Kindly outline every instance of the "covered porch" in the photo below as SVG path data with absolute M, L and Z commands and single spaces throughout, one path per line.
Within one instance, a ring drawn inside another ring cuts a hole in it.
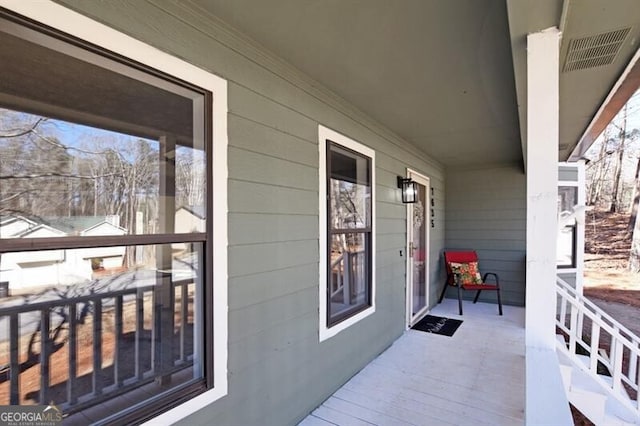
M 464 302 L 464 316 L 458 316 L 456 299 L 446 299 L 431 310 L 430 314 L 464 320 L 452 337 L 409 329 L 384 352 L 370 363 L 299 424 L 305 426 L 341 424 L 346 425 L 469 425 L 520 425 L 524 423 L 525 398 L 525 309 L 520 307 L 505 306 L 504 316 L 498 316 L 496 304 Z
M 557 161 L 578 160 L 597 135 L 599 126 L 626 92 L 618 82 L 629 73 L 627 67 L 637 49 L 639 5 L 631 0 L 602 5 L 597 0 L 415 1 L 400 7 L 389 1 L 269 1 L 99 2 L 57 1 L 66 6 L 225 79 L 224 107 L 212 122 L 222 122 L 223 137 L 212 140 L 222 160 L 214 171 L 224 182 L 212 205 L 224 206 L 216 223 L 222 224 L 223 259 L 216 261 L 212 279 L 222 296 L 211 335 L 196 341 L 222 352 L 215 376 L 225 384 L 208 385 L 209 401 L 201 394 L 159 418 L 163 423 L 204 424 L 291 424 L 313 411 L 301 424 L 569 424 L 570 420 L 556 353 L 555 322 L 556 278 Z M 322 213 L 326 199 L 322 176 L 328 169 L 318 158 L 327 139 L 319 137 L 318 126 L 327 126 L 372 150 L 372 239 L 370 314 L 324 339 L 319 328 L 325 321 L 324 275 L 318 276 L 319 242 L 324 240 Z M 406 300 L 408 260 L 415 247 L 409 237 L 409 211 L 401 203 L 396 179 L 418 171 L 430 180 L 426 248 L 418 260 L 425 263 L 424 304 L 435 315 L 458 318 L 456 299 L 434 305 L 443 279 L 441 252 L 448 249 L 477 249 L 483 267 L 500 274 L 506 302 L 505 316 L 498 316 L 495 304 L 465 304 L 464 323 L 452 338 L 404 329 L 410 304 Z M 21 13 L 46 24 L 45 14 L 28 6 Z M 55 24 L 90 42 L 90 37 L 61 20 Z M 18 2 L 0 0 L 2 7 L 19 10 Z

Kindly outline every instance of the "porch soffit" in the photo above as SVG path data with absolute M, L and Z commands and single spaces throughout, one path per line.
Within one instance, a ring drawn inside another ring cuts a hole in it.
M 399 4 L 385 0 L 272 0 L 265 2 L 250 0 L 190 0 L 189 7 L 202 13 L 215 16 L 320 83 L 420 149 L 446 165 L 520 162 L 522 158 L 507 16 L 506 3 L 493 0 L 405 0 Z
M 560 112 L 559 161 L 565 161 L 569 158 L 598 111 L 638 48 L 638 40 L 640 36 L 640 3 L 635 0 L 619 0 L 608 2 L 597 0 L 507 0 L 512 51 L 523 146 L 523 152 L 526 152 L 526 116 L 527 112 L 526 75 L 526 35 L 554 26 L 561 27 L 562 35 L 560 54 Z M 606 33 L 627 28 L 630 29 L 619 50 L 610 64 L 565 72 L 564 67 L 571 41 L 585 37 Z M 610 105 L 604 107 L 612 117 L 624 103 L 619 96 Z M 580 150 L 584 152 L 595 138 L 591 138 Z M 633 93 L 627 90 L 629 96 Z M 579 159 L 573 156 L 573 160 Z

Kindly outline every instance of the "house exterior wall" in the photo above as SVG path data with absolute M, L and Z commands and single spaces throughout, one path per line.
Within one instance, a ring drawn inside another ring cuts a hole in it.
M 496 272 L 500 277 L 501 291 L 504 303 L 523 306 L 525 297 L 526 218 L 526 178 L 521 165 L 512 165 L 489 166 L 477 169 L 452 168 L 447 170 L 446 209 L 446 237 L 445 246 L 447 250 L 462 249 L 477 250 L 481 272 Z M 495 303 L 495 292 L 484 292 L 479 299 Z M 475 294 L 471 292 L 462 292 L 466 298 L 472 298 Z M 441 279 L 444 283 L 444 274 Z
M 91 262 L 92 258 L 102 258 L 104 268 L 113 268 L 122 266 L 125 250 L 124 246 L 76 249 L 52 250 L 4 253 L 0 258 L 0 282 L 8 282 L 10 292 L 28 291 L 34 287 L 61 284 L 77 284 L 78 280 L 91 280 L 93 272 Z M 126 235 L 126 230 L 107 222 L 104 222 L 81 232 L 85 237 L 112 235 Z M 66 236 L 64 232 L 48 226 L 38 225 L 34 231 L 22 236 L 28 238 L 41 238 Z M 12 228 L 6 227 L 13 231 L 25 230 L 30 225 L 25 221 L 19 219 L 9 225 L 18 224 Z M 33 222 L 30 226 L 37 225 Z
M 201 232 L 205 232 L 205 219 L 201 218 L 189 211 L 183 208 L 181 208 L 176 211 L 175 218 L 175 231 L 178 233 Z
M 404 176 L 408 167 L 429 177 L 434 190 L 435 219 L 430 238 L 431 301 L 435 301 L 440 281 L 440 254 L 444 246 L 445 224 L 445 174 L 442 166 L 328 92 L 318 88 L 306 77 L 256 47 L 230 36 L 211 20 L 179 3 L 60 1 L 66 5 L 228 80 L 229 189 L 229 392 L 226 397 L 184 419 L 183 424 L 293 424 L 300 420 L 367 363 L 392 343 L 405 329 L 405 282 L 406 210 L 396 186 L 396 175 Z M 320 123 L 376 150 L 376 313 L 321 343 L 318 338 L 318 263 L 319 259 L 318 198 L 318 127 Z
M 564 165 L 560 164 L 558 171 L 558 181 L 565 181 L 578 182 L 578 171 L 577 167 L 569 165 Z

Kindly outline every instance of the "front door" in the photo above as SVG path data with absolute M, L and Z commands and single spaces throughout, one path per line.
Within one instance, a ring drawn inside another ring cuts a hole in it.
M 431 213 L 431 208 L 429 196 L 429 178 L 410 170 L 407 176 L 416 182 L 418 191 L 415 203 L 407 204 L 407 313 L 408 325 L 412 326 L 425 315 L 428 309 L 429 244 L 429 228 Z

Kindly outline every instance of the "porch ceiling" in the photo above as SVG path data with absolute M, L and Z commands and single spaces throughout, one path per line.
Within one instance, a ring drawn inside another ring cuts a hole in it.
M 640 2 L 633 0 L 602 1 L 598 0 L 507 0 L 509 22 L 520 118 L 523 150 L 526 146 L 526 115 L 527 111 L 526 82 L 526 33 L 536 32 L 554 26 L 560 27 L 562 34 L 560 54 L 560 121 L 559 160 L 568 160 L 602 104 L 638 48 L 638 42 L 640 35 Z M 627 28 L 631 28 L 612 63 L 604 65 L 569 71 L 564 69 L 571 40 L 592 36 Z M 636 89 L 629 86 L 604 107 L 611 119 Z M 591 134 L 582 145 L 590 145 L 594 138 Z M 583 146 L 579 149 L 584 152 L 588 146 Z M 578 155 L 571 158 L 578 159 Z
M 633 0 L 606 2 L 599 0 L 405 0 L 399 4 L 388 0 L 189 0 L 190 7 L 216 16 L 321 83 L 396 133 L 446 165 L 462 165 L 521 161 L 526 150 L 526 34 L 555 26 L 560 27 L 563 33 L 560 57 L 560 127 L 559 160 L 568 159 L 601 105 L 637 49 L 640 36 L 640 2 Z M 625 28 L 630 30 L 612 64 L 571 71 L 563 71 L 570 40 Z
M 324 85 L 387 127 L 446 165 L 513 162 L 522 160 L 506 2 L 491 0 L 405 0 L 401 3 L 385 0 L 271 0 L 262 2 L 253 0 L 192 0 L 191 5 L 203 13 L 213 14 Z

